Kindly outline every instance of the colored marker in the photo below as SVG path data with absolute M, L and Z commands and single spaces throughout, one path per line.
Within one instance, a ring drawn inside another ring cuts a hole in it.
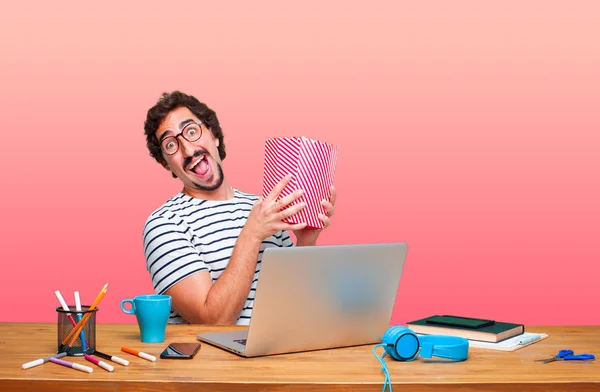
M 80 297 L 78 291 L 74 291 L 75 302 L 76 306 L 76 310 L 79 312 L 82 310 L 81 305 Z M 82 350 L 87 353 L 87 347 L 85 339 L 84 329 L 82 329 L 80 333 L 80 337 L 82 344 Z M 80 322 L 82 317 L 81 313 L 77 313 L 77 318 Z
M 39 359 L 23 364 L 21 368 L 26 369 L 33 367 L 38 366 L 51 360 L 49 359 L 52 358 L 61 358 L 67 355 L 67 353 L 65 352 L 61 352 L 61 353 L 51 356 L 44 358 Z
M 153 356 L 149 354 L 135 350 L 125 347 L 121 347 L 121 351 L 128 353 L 153 362 L 156 361 L 156 357 Z
M 63 310 L 67 311 L 71 311 L 70 310 L 64 299 L 59 291 L 57 291 L 59 290 L 55 291 L 55 295 L 56 295 L 63 309 Z M 78 325 L 77 324 L 70 313 L 68 313 L 67 316 L 70 320 L 73 325 L 74 326 Z
M 130 362 L 124 359 L 123 359 L 116 356 L 112 356 L 98 351 L 93 351 L 93 355 L 118 363 L 124 366 L 128 366 Z
M 89 373 L 93 373 L 93 369 L 90 367 L 78 364 L 79 363 L 73 363 L 52 357 L 51 356 L 50 361 L 55 363 L 78 370 Z
M 86 360 L 87 360 L 110 372 L 112 372 L 114 371 L 114 367 L 87 354 L 84 355 L 84 356 Z

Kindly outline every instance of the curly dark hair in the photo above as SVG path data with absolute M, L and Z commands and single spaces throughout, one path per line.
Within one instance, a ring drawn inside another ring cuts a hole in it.
M 201 102 L 196 98 L 179 91 L 174 91 L 170 93 L 163 93 L 155 105 L 148 110 L 146 120 L 144 124 L 144 132 L 146 136 L 146 142 L 150 155 L 158 162 L 166 168 L 167 163 L 162 154 L 159 142 L 156 133 L 159 126 L 166 116 L 173 110 L 180 107 L 186 107 L 211 130 L 213 134 L 219 141 L 218 149 L 221 160 L 225 160 L 226 152 L 223 133 L 218 120 L 216 113 L 205 104 Z M 176 177 L 174 173 L 172 177 Z

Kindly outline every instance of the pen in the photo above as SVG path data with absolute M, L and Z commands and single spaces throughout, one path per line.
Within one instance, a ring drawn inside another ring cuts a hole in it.
M 50 358 L 61 358 L 67 355 L 67 353 L 66 352 L 62 352 L 60 353 L 50 357 L 42 358 L 23 364 L 21 368 L 26 369 L 40 365 L 49 361 L 50 361 Z
M 130 362 L 126 360 L 118 357 L 109 355 L 98 351 L 94 351 L 92 354 L 99 357 L 118 363 L 124 366 L 128 366 Z
M 540 339 L 542 335 L 536 334 L 528 337 L 521 338 L 518 343 L 519 345 L 523 345 Z
M 78 370 L 89 373 L 93 373 L 93 369 L 87 366 L 81 365 L 77 363 L 73 363 L 52 357 L 51 356 L 50 361 L 55 363 Z
M 122 351 L 139 357 L 150 361 L 156 361 L 156 357 L 153 356 L 149 354 L 135 350 L 125 347 L 121 347 Z
M 87 360 L 110 372 L 112 372 L 114 371 L 114 367 L 87 354 L 84 355 L 84 356 L 86 360 Z

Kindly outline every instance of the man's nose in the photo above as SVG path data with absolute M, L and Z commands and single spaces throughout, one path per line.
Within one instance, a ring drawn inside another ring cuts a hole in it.
M 195 149 L 192 143 L 188 141 L 183 137 L 177 137 L 178 142 L 182 153 L 184 157 L 191 156 L 194 154 Z

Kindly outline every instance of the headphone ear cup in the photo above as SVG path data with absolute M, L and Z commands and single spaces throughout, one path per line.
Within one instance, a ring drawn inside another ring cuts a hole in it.
M 385 350 L 393 359 L 400 361 L 407 361 L 416 358 L 420 346 L 419 341 L 415 333 L 407 327 L 399 326 L 392 326 L 386 332 L 382 340 L 385 345 Z
M 396 349 L 396 343 L 398 332 L 401 327 L 395 326 L 391 326 L 393 327 L 388 328 L 383 337 L 382 341 L 385 345 L 385 350 L 388 355 L 397 360 Z

